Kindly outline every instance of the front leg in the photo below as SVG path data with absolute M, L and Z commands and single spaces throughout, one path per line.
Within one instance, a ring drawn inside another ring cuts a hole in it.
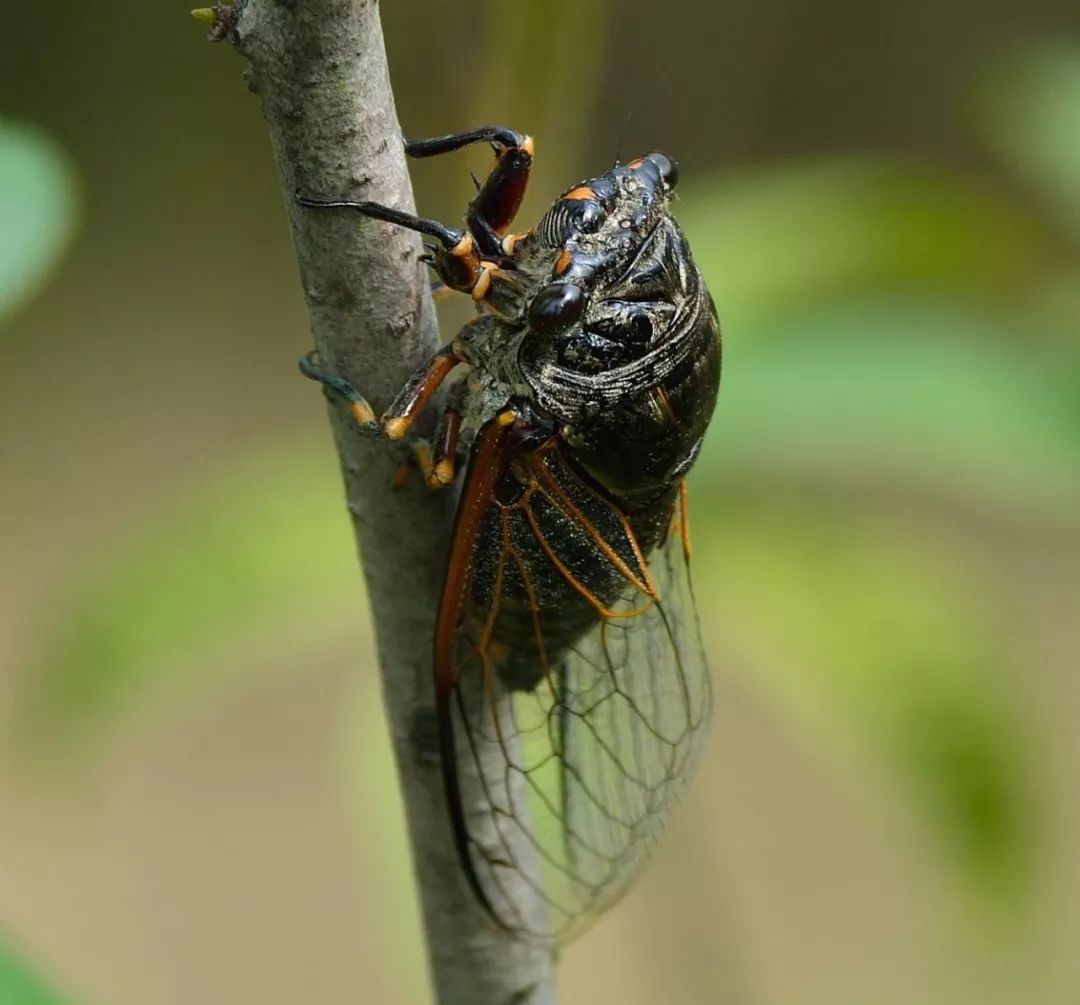
M 427 139 L 406 141 L 405 149 L 408 156 L 420 158 L 451 152 L 477 142 L 490 142 L 496 156 L 496 163 L 470 203 L 467 215 L 468 227 L 485 257 L 497 256 L 503 253 L 501 237 L 508 229 L 519 209 L 527 187 L 534 153 L 534 142 L 531 136 L 500 126 L 487 126 L 469 131 Z
M 470 203 L 466 216 L 467 231 L 449 227 L 439 222 L 366 200 L 312 198 L 297 192 L 296 197 L 299 205 L 315 209 L 344 208 L 418 232 L 439 243 L 428 246 L 428 257 L 443 285 L 453 290 L 468 293 L 478 302 L 486 299 L 492 283 L 492 273 L 503 268 L 512 268 L 512 251 L 516 239 L 511 235 L 503 237 L 519 208 L 529 179 L 534 149 L 532 137 L 507 128 L 492 126 L 457 134 L 405 142 L 406 153 L 414 157 L 428 157 L 456 150 L 473 143 L 489 141 L 496 152 L 496 163 Z

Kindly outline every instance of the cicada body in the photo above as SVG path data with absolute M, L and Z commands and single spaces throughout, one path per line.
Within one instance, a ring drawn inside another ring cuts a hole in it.
M 407 145 L 407 151 L 421 157 L 487 139 L 495 147 L 497 164 L 470 204 L 463 232 L 369 203 L 301 201 L 310 206 L 344 205 L 435 237 L 430 260 L 446 286 L 472 294 L 479 316 L 410 381 L 380 420 L 354 388 L 305 359 L 302 368 L 348 401 L 362 426 L 399 440 L 440 383 L 458 369 L 434 444 L 417 442 L 413 456 L 433 488 L 451 483 L 462 445 L 470 447 L 434 639 L 435 691 L 448 811 L 463 869 L 477 898 L 500 925 L 522 937 L 561 943 L 576 934 L 624 891 L 641 866 L 698 761 L 709 717 L 710 691 L 690 582 L 685 482 L 714 409 L 720 374 L 719 326 L 708 290 L 669 207 L 677 177 L 673 160 L 654 153 L 566 190 L 532 231 L 508 233 L 532 163 L 532 140 L 511 130 L 492 128 Z

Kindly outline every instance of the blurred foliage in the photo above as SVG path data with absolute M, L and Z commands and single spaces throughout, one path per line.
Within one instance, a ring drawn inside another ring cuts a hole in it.
M 62 998 L 42 982 L 6 950 L 0 945 L 0 1005 L 71 1005 L 71 999 Z
M 713 486 L 754 475 L 868 486 L 876 483 L 896 491 L 946 495 L 970 508 L 996 509 L 1004 517 L 1074 519 L 1080 501 L 1080 418 L 1071 374 L 1061 372 L 1060 362 L 1020 351 L 1011 342 L 1019 328 L 1029 340 L 1038 333 L 1030 319 L 955 301 L 892 297 L 853 299 L 759 328 L 760 338 L 728 347 L 729 375 L 716 412 L 716 433 L 707 440 L 699 475 Z
M 194 486 L 190 496 L 156 515 L 71 588 L 29 700 L 29 727 L 40 738 L 71 743 L 93 725 L 108 721 L 152 680 L 171 677 L 194 683 L 193 666 L 244 666 L 242 658 L 221 659 L 224 651 L 242 652 L 249 637 L 262 635 L 276 623 L 287 623 L 293 645 L 316 646 L 333 623 L 344 623 L 348 613 L 363 610 L 359 571 L 348 543 L 349 522 L 340 504 L 339 481 L 327 455 L 301 447 L 249 458 L 210 484 Z M 251 485 L 265 487 L 253 495 Z
M 944 294 L 1001 297 L 1027 288 L 1045 269 L 1046 227 L 1011 204 L 964 179 L 927 166 L 879 156 L 859 156 L 751 167 L 713 181 L 706 191 L 700 183 L 684 185 L 678 210 L 700 266 L 708 277 L 727 330 L 752 339 L 763 324 L 847 295 L 900 287 Z
M 865 752 L 900 785 L 931 827 L 941 835 L 975 889 L 1007 896 L 1022 892 L 1030 845 L 1028 738 L 1022 711 L 1007 696 L 1003 640 L 991 621 L 992 605 L 970 595 L 970 573 L 957 555 L 926 540 L 921 528 L 875 513 L 856 515 L 823 505 L 805 510 L 796 521 L 784 506 L 758 501 L 750 508 L 734 507 L 727 525 L 706 525 L 701 549 L 725 566 L 723 581 L 704 575 L 706 590 L 701 592 L 704 624 L 739 633 L 736 645 L 747 661 L 724 670 L 745 673 L 798 725 L 823 741 L 816 744 L 866 769 Z
M 1019 51 L 981 88 L 978 106 L 983 130 L 1039 205 L 973 178 L 884 154 L 759 165 L 687 183 L 678 211 L 725 321 L 727 370 L 715 424 L 695 473 L 698 583 L 710 630 L 735 630 L 745 660 L 717 669 L 745 676 L 810 743 L 824 739 L 837 758 L 871 765 L 889 779 L 941 851 L 978 892 L 1022 894 L 1038 829 L 1039 779 L 1030 762 L 1031 730 L 1024 707 L 1008 693 L 1009 653 L 991 606 L 972 592 L 961 546 L 898 514 L 916 500 L 932 499 L 1014 524 L 1046 518 L 1080 530 L 1080 345 L 1074 325 L 1080 290 L 1074 279 L 1080 214 L 1080 50 L 1058 44 Z M 152 683 L 177 682 L 195 666 L 228 667 L 250 633 L 289 635 L 292 645 L 319 647 L 356 608 L 359 583 L 332 461 L 298 443 L 244 462 L 146 522 L 57 603 L 57 624 L 31 683 L 30 713 L 38 738 L 52 744 L 104 724 Z M 19 192 L 16 226 L 0 236 L 0 312 L 33 286 L 64 245 L 75 217 L 70 172 L 40 136 L 0 126 L 0 200 Z M 791 506 L 792 486 L 810 490 Z M 511 17 L 503 35 L 526 24 Z M 393 778 L 384 755 L 382 783 Z M 368 750 L 353 763 L 375 763 Z
M 554 191 L 565 182 L 567 166 L 578 163 L 587 139 L 581 125 L 589 116 L 603 70 L 602 47 L 613 0 L 593 0 L 586 4 L 490 4 L 485 15 L 485 31 L 499 43 L 489 47 L 477 70 L 476 105 L 471 114 L 472 121 L 507 121 L 528 122 L 533 135 L 542 137 L 544 154 L 532 169 L 532 191 Z M 523 52 L 544 52 L 544 58 L 520 59 Z
M 1075 237 L 1080 238 L 1080 131 L 1076 126 L 1080 105 L 1080 46 L 1062 41 L 1044 43 L 1000 54 L 987 68 L 979 111 L 983 130 L 1004 158 L 1044 195 L 1054 217 L 1072 228 Z
M 691 187 L 680 208 L 697 257 L 709 275 L 729 333 L 728 372 L 714 429 L 695 480 L 721 489 L 766 476 L 838 485 L 888 486 L 890 492 L 947 492 L 971 508 L 993 503 L 1004 513 L 1075 515 L 1080 497 L 1080 430 L 1071 387 L 1053 366 L 1020 350 L 1039 326 L 1024 318 L 1024 301 L 1047 271 L 1045 227 L 1035 216 L 961 178 L 893 159 L 856 157 L 755 169 Z M 701 581 L 737 583 L 738 623 L 759 626 L 758 647 L 779 650 L 753 664 L 776 668 L 768 688 L 782 705 L 820 705 L 873 755 L 901 777 L 922 816 L 945 833 L 977 875 L 997 877 L 1024 854 L 1020 715 L 988 683 L 1001 675 L 990 626 L 958 599 L 964 592 L 928 554 L 920 565 L 918 539 L 891 542 L 871 520 L 853 524 L 851 515 L 811 526 L 766 510 L 739 515 L 698 566 Z M 97 719 L 154 679 L 189 670 L 194 658 L 282 618 L 301 623 L 333 604 L 357 583 L 331 466 L 302 446 L 250 462 L 149 523 L 69 598 L 33 695 L 38 725 L 59 736 Z M 1069 151 L 1054 152 L 1052 138 L 1074 143 L 1067 130 L 1047 130 L 1036 164 L 1065 192 Z M 1022 101 L 1060 100 L 1057 63 L 1023 75 Z
M 0 220 L 4 221 L 0 233 L 0 320 L 39 289 L 45 282 L 70 242 L 77 223 L 77 200 L 74 168 L 56 142 L 35 127 L 0 119 Z

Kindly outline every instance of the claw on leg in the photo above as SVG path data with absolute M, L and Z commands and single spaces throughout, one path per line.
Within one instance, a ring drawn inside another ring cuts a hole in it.
M 327 393 L 346 402 L 358 425 L 365 430 L 378 435 L 381 431 L 374 410 L 362 395 L 347 381 L 337 375 L 331 374 L 321 368 L 317 353 L 313 351 L 303 355 L 299 361 L 300 372 L 305 376 L 322 384 Z
M 395 473 L 391 487 L 396 491 L 402 489 L 414 470 L 418 470 L 428 488 L 434 490 L 444 489 L 453 484 L 455 472 L 453 458 L 436 460 L 431 447 L 425 440 L 418 439 L 411 445 L 411 452 Z

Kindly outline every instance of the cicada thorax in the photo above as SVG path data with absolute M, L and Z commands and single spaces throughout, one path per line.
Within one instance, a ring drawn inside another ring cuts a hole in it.
M 673 343 L 659 348 L 651 361 L 663 369 L 659 374 L 647 366 L 623 384 L 619 398 L 594 409 L 586 409 L 564 432 L 572 459 L 610 493 L 629 517 L 653 507 L 658 496 L 665 496 L 686 475 L 698 452 L 715 403 L 720 364 L 720 349 L 715 320 L 709 309 L 681 335 L 694 349 L 668 368 L 665 357 L 681 352 Z
M 560 277 L 543 291 L 552 303 L 561 304 L 560 290 L 568 287 L 583 290 L 583 302 L 573 323 L 545 332 L 530 331 L 521 342 L 518 359 L 539 407 L 557 419 L 572 459 L 633 512 L 684 476 L 696 455 L 715 406 L 720 375 L 720 332 L 714 306 L 679 227 L 663 206 L 636 218 L 644 233 L 631 232 L 630 243 L 618 252 L 583 252 L 584 239 L 568 240 L 567 264 Z

